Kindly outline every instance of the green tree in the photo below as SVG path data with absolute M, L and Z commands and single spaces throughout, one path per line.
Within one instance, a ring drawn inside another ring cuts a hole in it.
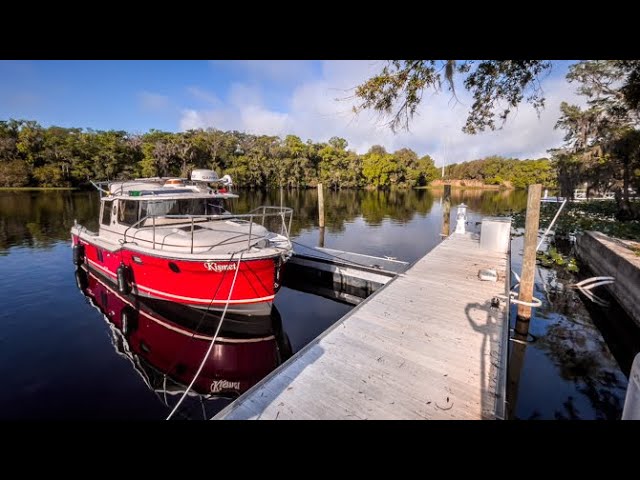
M 409 177 L 415 181 L 414 185 L 421 186 L 427 185 L 439 177 L 440 173 L 439 169 L 435 165 L 434 161 L 428 154 L 419 159 L 415 170 L 409 170 Z
M 504 122 L 511 111 L 524 99 L 538 110 L 544 106 L 544 96 L 538 79 L 551 69 L 551 62 L 546 60 L 481 60 L 477 61 L 435 60 L 394 60 L 387 62 L 380 73 L 367 80 L 356 88 L 355 96 L 358 102 L 354 109 L 355 113 L 371 108 L 383 115 L 390 117 L 389 124 L 394 131 L 399 127 L 408 128 L 409 123 L 422 99 L 425 87 L 440 90 L 444 83 L 455 96 L 454 77 L 457 73 L 464 76 L 463 85 L 473 95 L 473 104 L 463 131 L 472 134 L 483 131 L 487 128 L 495 130 L 497 118 Z
M 28 185 L 29 181 L 29 169 L 25 162 L 19 159 L 7 161 L 0 161 L 0 187 L 23 187 Z
M 564 103 L 561 104 L 561 116 L 556 126 L 566 132 L 564 149 L 556 152 L 558 167 L 563 167 L 563 162 L 579 160 L 583 164 L 579 171 L 580 181 L 586 182 L 590 188 L 611 189 L 615 191 L 618 204 L 618 218 L 622 220 L 635 218 L 639 215 L 630 201 L 630 188 L 640 184 L 636 172 L 640 167 L 640 135 L 637 130 L 638 123 L 640 119 L 635 96 L 638 90 L 637 63 L 612 60 L 584 61 L 571 66 L 567 77 L 569 81 L 578 83 L 578 93 L 587 97 L 587 108 L 582 108 Z M 568 171 L 573 175 L 576 169 L 564 169 L 559 175 Z M 560 184 L 571 183 L 563 179 Z
M 375 145 L 364 155 L 363 162 L 363 168 L 362 172 L 367 184 L 371 185 L 377 188 L 386 188 L 391 187 L 393 176 L 398 170 L 398 165 L 394 156 L 387 153 L 383 147 Z

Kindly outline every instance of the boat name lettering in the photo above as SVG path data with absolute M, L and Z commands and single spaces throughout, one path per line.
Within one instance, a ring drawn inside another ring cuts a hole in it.
M 209 261 L 208 262 L 204 262 L 204 266 L 207 270 L 217 272 L 227 271 L 231 271 L 236 270 L 236 263 L 219 264 L 215 262 Z
M 214 380 L 211 384 L 211 388 L 210 386 L 211 393 L 216 393 L 220 392 L 224 390 L 233 389 L 240 390 L 240 382 L 231 382 L 227 380 L 222 379 L 220 380 Z

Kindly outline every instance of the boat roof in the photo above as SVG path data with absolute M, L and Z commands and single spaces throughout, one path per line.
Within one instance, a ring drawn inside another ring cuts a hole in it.
M 187 184 L 184 179 L 173 179 L 155 178 L 153 179 L 139 179 L 128 181 L 114 182 L 110 182 L 108 186 L 108 195 L 102 199 L 126 198 L 132 200 L 148 200 L 152 198 L 159 200 L 194 199 L 221 198 L 223 199 L 230 198 L 238 198 L 238 195 L 225 191 L 221 192 L 220 190 L 208 187 L 206 184 Z M 179 180 L 182 182 L 173 184 L 166 184 L 170 180 Z

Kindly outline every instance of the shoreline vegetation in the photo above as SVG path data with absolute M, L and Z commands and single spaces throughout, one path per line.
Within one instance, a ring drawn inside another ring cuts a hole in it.
M 471 190 L 475 189 L 486 190 L 514 190 L 513 185 L 507 183 L 498 185 L 486 184 L 480 181 L 475 180 L 447 179 L 444 180 L 440 179 L 439 180 L 435 180 L 428 185 L 421 188 L 426 188 L 436 190 L 444 189 L 444 185 L 451 185 L 452 189 L 463 189 Z
M 616 200 L 596 200 L 598 201 L 568 202 L 563 211 L 558 218 L 550 236 L 551 244 L 556 241 L 567 242 L 586 231 L 597 231 L 618 239 L 640 241 L 640 220 L 618 221 L 615 216 L 617 209 Z M 540 228 L 542 229 L 549 225 L 561 203 L 542 203 L 540 211 Z M 524 228 L 526 212 L 524 210 L 513 215 L 513 229 Z M 640 200 L 632 200 L 632 204 L 636 208 L 640 207 Z
M 79 128 L 43 127 L 34 120 L 0 120 L 0 187 L 86 187 L 90 180 L 127 179 L 146 177 L 187 177 L 194 168 L 206 168 L 214 170 L 221 176 L 229 173 L 237 187 L 254 189 L 287 188 L 312 188 L 321 182 L 327 189 L 408 189 L 426 186 L 441 179 L 442 170 L 429 154 L 419 155 L 411 149 L 401 148 L 391 153 L 379 145 L 374 145 L 365 153 L 360 154 L 350 149 L 346 139 L 336 137 L 320 142 L 291 135 L 283 137 L 251 134 L 235 131 L 223 131 L 212 128 L 173 133 L 153 129 L 143 134 L 115 130 L 101 131 Z M 548 158 L 530 160 L 492 156 L 481 159 L 447 164 L 443 177 L 466 183 L 524 188 L 533 183 L 541 183 L 550 189 L 557 185 L 555 167 Z

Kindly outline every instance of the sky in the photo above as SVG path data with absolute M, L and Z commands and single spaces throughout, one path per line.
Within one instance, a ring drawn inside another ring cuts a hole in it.
M 584 103 L 574 94 L 575 86 L 566 82 L 565 76 L 572 61 L 555 61 L 551 73 L 540 82 L 546 97 L 546 106 L 539 117 L 531 106 L 523 104 L 512 114 L 502 130 L 472 135 L 461 133 L 472 101 L 460 84 L 455 100 L 447 90 L 436 93 L 427 90 L 408 131 L 392 132 L 373 112 L 353 113 L 353 89 L 385 65 L 385 61 L 363 60 L 341 60 L 319 61 L 302 60 L 170 61 L 52 61 L 0 61 L 0 120 L 19 119 L 35 120 L 44 126 L 80 127 L 101 130 L 113 129 L 141 133 L 156 129 L 174 132 L 206 127 L 272 135 L 298 134 L 303 140 L 325 141 L 334 136 L 345 138 L 352 150 L 363 154 L 373 145 L 383 145 L 389 152 L 407 146 L 420 155 L 429 154 L 440 165 L 496 155 L 520 158 L 536 158 L 547 156 L 547 149 L 561 145 L 563 133 L 554 129 L 561 101 Z

